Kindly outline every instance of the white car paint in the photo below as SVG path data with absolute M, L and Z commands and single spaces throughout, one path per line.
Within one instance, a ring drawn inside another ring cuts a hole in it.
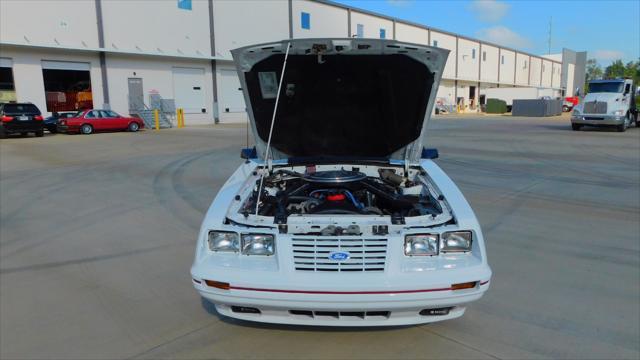
M 416 324 L 452 319 L 463 315 L 468 304 L 481 298 L 488 289 L 492 273 L 488 264 L 483 234 L 475 214 L 459 189 L 433 160 L 410 157 L 400 161 L 391 157 L 387 164 L 350 162 L 314 165 L 317 172 L 355 166 L 369 176 L 375 176 L 379 167 L 396 169 L 400 173 L 406 171 L 437 198 L 442 210 L 440 214 L 407 217 L 405 223 L 394 223 L 388 215 L 303 214 L 289 215 L 286 228 L 274 223 L 274 217 L 240 213 L 240 205 L 252 194 L 266 161 L 259 158 L 244 161 L 219 191 L 205 216 L 198 236 L 195 257 L 191 270 L 193 286 L 205 298 L 212 302 L 221 315 L 241 319 L 261 322 L 306 325 L 339 326 L 382 326 Z M 345 239 L 363 241 L 387 239 L 383 271 L 297 271 L 293 255 L 293 239 L 319 239 L 328 240 Z M 431 256 L 407 256 L 404 252 L 405 236 L 411 234 L 438 234 L 459 230 L 471 231 L 473 236 L 471 252 L 441 253 Z M 239 252 L 214 252 L 209 249 L 208 235 L 211 230 L 244 233 L 272 234 L 275 238 L 275 252 L 273 256 L 245 255 Z M 344 227 L 357 224 L 362 230 L 362 235 L 311 235 L 312 229 L 332 225 Z M 306 165 L 289 165 L 285 154 L 280 153 L 272 163 L 273 172 L 281 168 L 303 173 Z M 433 85 L 436 90 L 447 53 L 434 48 L 421 47 L 435 51 L 437 62 L 431 64 L 438 78 Z M 425 315 L 420 311 L 449 308 L 447 314 Z M 375 234 L 374 226 L 387 226 L 388 234 Z M 427 120 L 431 111 L 435 94 L 433 90 L 425 116 Z M 455 290 L 453 284 L 473 283 L 471 288 Z M 244 313 L 245 308 L 257 309 L 259 313 Z M 423 135 L 416 142 L 422 147 Z M 394 41 L 380 44 L 402 44 Z M 353 40 L 356 44 L 367 40 Z

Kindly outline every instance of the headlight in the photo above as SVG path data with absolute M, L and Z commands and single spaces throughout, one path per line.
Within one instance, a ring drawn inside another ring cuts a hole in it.
M 405 236 L 404 249 L 405 255 L 410 256 L 430 256 L 438 254 L 439 236 L 436 234 L 414 234 Z
M 208 242 L 210 251 L 227 252 L 239 252 L 239 238 L 238 234 L 234 232 L 214 231 L 210 231 L 208 237 Z
M 249 255 L 273 255 L 275 246 L 274 236 L 270 234 L 242 234 L 242 254 Z
M 466 252 L 471 251 L 472 241 L 472 233 L 469 231 L 459 231 L 457 232 L 447 232 L 442 235 L 442 244 L 441 248 L 442 252 Z
M 613 112 L 613 115 L 617 116 L 621 116 L 624 115 L 624 110 L 617 110 Z

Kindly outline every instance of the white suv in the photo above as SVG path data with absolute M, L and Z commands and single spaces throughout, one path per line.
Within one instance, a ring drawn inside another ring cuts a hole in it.
M 201 295 L 214 303 L 220 315 L 261 322 L 313 325 L 366 326 L 417 324 L 461 317 L 468 303 L 479 299 L 489 287 L 490 275 L 482 232 L 472 209 L 453 181 L 431 160 L 438 152 L 423 148 L 429 119 L 448 54 L 448 50 L 387 40 L 361 39 L 301 39 L 244 47 L 233 52 L 257 146 L 243 151 L 245 161 L 222 187 L 205 216 L 199 235 L 191 274 L 194 287 Z

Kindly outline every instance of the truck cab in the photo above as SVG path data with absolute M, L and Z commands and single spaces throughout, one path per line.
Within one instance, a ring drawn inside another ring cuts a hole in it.
M 590 81 L 588 85 L 588 91 L 581 103 L 574 107 L 571 119 L 573 130 L 579 130 L 583 126 L 614 126 L 618 132 L 623 132 L 634 122 L 638 126 L 638 117 L 635 100 L 636 92 L 631 79 L 613 79 L 611 80 L 598 80 Z

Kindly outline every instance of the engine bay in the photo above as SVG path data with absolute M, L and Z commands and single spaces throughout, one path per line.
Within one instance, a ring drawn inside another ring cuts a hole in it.
M 442 206 L 429 190 L 420 174 L 416 173 L 412 176 L 396 169 L 379 168 L 366 174 L 357 167 L 316 171 L 314 166 L 307 166 L 303 172 L 286 169 L 276 169 L 264 177 L 262 186 L 260 186 L 260 176 L 256 181 L 253 190 L 243 203 L 239 212 L 246 215 L 256 213 L 256 202 L 258 202 L 257 215 L 274 217 L 274 223 L 285 223 L 288 216 L 295 215 L 363 215 L 390 216 L 392 223 L 404 224 L 404 218 L 429 215 L 434 217 L 442 213 Z M 258 194 L 260 188 L 262 189 L 259 197 Z

